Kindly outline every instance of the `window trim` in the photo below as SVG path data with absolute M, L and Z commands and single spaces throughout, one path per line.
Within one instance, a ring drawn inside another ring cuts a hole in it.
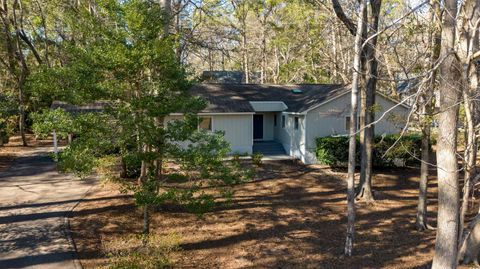
M 213 130 L 213 117 L 211 116 L 199 116 L 198 115 L 199 121 L 197 125 L 197 130 L 203 130 L 212 132 Z M 201 128 L 200 125 L 203 120 L 204 119 L 210 119 L 210 125 L 209 127 L 211 128 L 207 129 Z
M 351 122 L 351 117 L 352 116 L 348 115 L 344 117 L 345 123 L 345 130 L 348 134 L 350 131 L 350 122 L 348 122 L 348 127 L 347 124 L 347 118 L 349 118 Z M 358 132 L 360 125 L 360 118 L 361 117 L 357 116 L 357 120 L 356 129 Z

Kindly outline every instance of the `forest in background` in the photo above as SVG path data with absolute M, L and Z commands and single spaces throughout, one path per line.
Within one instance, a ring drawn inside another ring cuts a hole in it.
M 193 192 L 179 194 L 166 191 L 158 198 L 164 160 L 177 158 L 186 171 L 233 185 L 249 176 L 243 174 L 237 162 L 223 170 L 220 160 L 227 153 L 220 135 L 195 134 L 193 142 L 206 141 L 216 150 L 201 148 L 183 151 L 170 142 L 175 138 L 186 140 L 195 130 L 195 114 L 206 104 L 188 96 L 188 88 L 206 70 L 239 70 L 244 72 L 246 82 L 271 83 L 340 83 L 352 85 L 351 132 L 348 186 L 348 227 L 345 248 L 345 255 L 353 255 L 355 211 L 355 197 L 373 201 L 371 181 L 373 136 L 374 92 L 378 89 L 399 100 L 398 89 L 400 85 L 414 81 L 416 86 L 406 97 L 413 106 L 406 129 L 412 126 L 422 134 L 422 178 L 419 189 L 418 229 L 427 229 L 426 209 L 429 157 L 429 145 L 432 122 L 438 122 L 437 169 L 439 180 L 439 202 L 436 253 L 433 268 L 455 268 L 459 259 L 475 259 L 478 253 L 474 232 L 464 234 L 469 197 L 478 179 L 476 166 L 478 110 L 477 102 L 480 10 L 476 1 L 468 0 L 458 2 L 453 0 L 416 2 L 394 1 L 254 1 L 179 1 L 51 0 L 0 0 L 0 7 L 0 142 L 6 142 L 9 136 L 18 131 L 23 137 L 32 129 L 45 134 L 56 128 L 61 134 L 78 133 L 84 135 L 62 155 L 66 169 L 88 174 L 98 163 L 96 159 L 117 153 L 123 159 L 136 158 L 141 164 L 138 188 L 134 187 L 144 211 L 145 232 L 148 233 L 148 206 L 179 195 L 195 205 L 207 205 L 211 197 L 201 196 L 201 202 L 195 204 Z M 100 117 L 73 119 L 64 114 L 52 114 L 46 111 L 54 100 L 83 104 L 103 100 L 115 101 L 110 112 Z M 164 116 L 180 110 L 192 116 L 188 121 L 171 128 L 162 125 Z M 355 191 L 355 134 L 360 134 L 361 165 L 360 184 Z M 458 144 L 458 125 L 464 126 L 464 144 Z M 357 106 L 360 106 L 360 128 L 357 130 Z M 110 139 L 113 134 L 120 134 L 121 140 Z M 473 232 L 477 222 L 476 217 L 470 224 Z M 100 142 L 94 139 L 99 133 L 104 135 Z M 460 172 L 463 177 L 463 191 L 460 186 Z M 111 127 L 112 122 L 122 124 Z

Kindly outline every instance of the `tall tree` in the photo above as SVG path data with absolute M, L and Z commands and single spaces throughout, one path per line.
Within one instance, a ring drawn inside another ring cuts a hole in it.
M 374 127 L 373 123 L 375 119 L 375 100 L 376 88 L 378 77 L 378 73 L 377 46 L 379 21 L 382 1 L 380 0 L 375 0 L 370 2 L 371 12 L 369 19 L 370 22 L 368 28 L 370 31 L 367 36 L 371 36 L 373 38 L 369 38 L 365 47 L 366 71 L 367 80 L 364 93 L 361 99 L 362 116 L 360 120 L 364 120 L 361 125 L 364 128 L 362 138 L 361 157 L 360 188 L 358 197 L 362 198 L 367 202 L 372 202 L 374 199 L 371 186 L 372 182 L 373 151 L 374 135 Z
M 431 73 L 425 91 L 421 96 L 419 105 L 420 113 L 419 119 L 422 133 L 421 158 L 421 172 L 419 184 L 419 196 L 416 219 L 416 225 L 418 230 L 425 230 L 429 227 L 427 221 L 428 182 L 430 161 L 431 120 L 433 111 L 433 100 L 436 84 L 437 71 L 435 67 L 440 51 L 440 30 L 441 32 L 440 24 L 441 12 L 438 0 L 432 0 L 430 3 L 429 20 L 431 24 L 429 28 L 430 50 L 429 68 L 431 69 Z
M 479 50 L 479 39 L 480 11 L 477 1 L 466 0 L 461 7 L 461 12 L 463 15 L 459 18 L 458 27 L 459 40 L 458 53 L 462 67 L 462 74 L 464 86 L 463 91 L 463 99 L 464 103 L 466 135 L 464 150 L 464 182 L 459 224 L 459 246 L 462 242 L 465 222 L 465 218 L 468 208 L 468 202 L 472 188 L 472 184 L 476 174 L 477 142 L 475 126 L 477 125 L 478 111 L 476 97 L 478 94 L 478 71 L 476 66 L 474 53 Z
M 455 53 L 456 29 L 458 2 L 454 0 L 446 0 L 444 3 L 444 16 L 442 25 L 441 46 L 440 56 L 441 62 L 439 68 L 439 108 L 440 106 L 437 149 L 438 199 L 438 212 L 437 223 L 438 223 L 435 247 L 435 254 L 432 266 L 433 269 L 445 268 L 456 268 L 457 264 L 457 256 L 459 217 L 459 189 L 457 159 L 457 138 L 458 104 L 461 87 L 461 68 Z
M 346 256 L 351 256 L 353 251 L 353 246 L 355 234 L 355 168 L 356 144 L 356 138 L 358 106 L 358 95 L 360 83 L 361 69 L 362 45 L 362 39 L 366 23 L 364 14 L 367 12 L 367 1 L 360 1 L 360 7 L 358 15 L 358 24 L 355 40 L 355 55 L 353 65 L 353 72 L 351 88 L 351 98 L 349 136 L 348 172 L 347 179 L 347 228 L 345 248 L 344 251 Z

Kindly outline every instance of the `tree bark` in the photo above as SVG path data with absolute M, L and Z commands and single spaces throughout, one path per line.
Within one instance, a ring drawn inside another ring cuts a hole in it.
M 246 27 L 246 23 L 243 23 L 244 27 L 244 28 L 242 31 L 242 58 L 244 75 L 246 84 L 250 83 L 249 67 L 248 58 L 247 39 Z
M 440 58 L 444 59 L 439 66 L 440 73 L 439 96 L 439 103 L 441 110 L 439 114 L 439 133 L 437 146 L 438 202 L 438 223 L 435 248 L 435 254 L 432 265 L 432 269 L 457 268 L 458 231 L 459 221 L 459 189 L 457 165 L 457 150 L 456 146 L 457 138 L 458 104 L 459 95 L 458 90 L 461 89 L 461 73 L 459 64 L 457 59 L 453 53 L 455 42 L 455 32 L 457 8 L 457 1 L 453 0 L 446 0 L 444 4 L 444 16 L 442 30 L 442 37 Z
M 346 256 L 351 256 L 353 251 L 353 246 L 355 234 L 355 181 L 355 166 L 356 144 L 357 111 L 358 107 L 358 96 L 360 76 L 362 51 L 362 39 L 365 21 L 363 15 L 366 11 L 367 1 L 363 0 L 360 7 L 358 19 L 358 26 L 355 41 L 355 56 L 353 66 L 352 85 L 350 118 L 351 116 L 350 127 L 349 150 L 348 166 L 347 189 L 347 217 L 348 221 L 347 226 L 346 240 L 344 252 Z
M 374 109 L 376 88 L 378 73 L 378 62 L 376 54 L 377 37 L 374 37 L 368 42 L 365 55 L 366 55 L 367 80 L 364 101 L 362 101 L 362 106 L 364 126 L 367 126 L 375 121 L 375 113 Z M 372 186 L 373 149 L 374 137 L 374 126 L 372 125 L 363 129 L 363 145 L 361 155 L 361 177 L 360 182 L 362 183 L 360 188 L 359 197 L 368 202 L 374 201 L 371 184 Z M 372 36 L 376 34 L 378 30 L 380 12 L 381 0 L 374 0 L 370 2 L 372 14 L 370 19 L 371 23 L 370 28 Z
M 420 123 L 422 131 L 421 154 L 421 172 L 419 186 L 419 197 L 417 209 L 416 222 L 417 229 L 420 231 L 425 230 L 430 228 L 427 221 L 428 188 L 428 184 L 430 155 L 431 122 L 430 118 L 432 114 L 432 100 L 435 89 L 436 77 L 437 72 L 434 68 L 440 52 L 440 33 L 441 29 L 439 23 L 440 13 L 441 15 L 440 6 L 437 0 L 431 0 L 430 3 L 431 7 L 429 15 L 429 19 L 433 24 L 430 32 L 431 56 L 429 60 L 429 67 L 432 68 L 432 73 L 430 78 L 428 87 L 423 95 L 421 99 Z
M 468 210 L 468 202 L 472 187 L 475 182 L 472 182 L 476 172 L 476 163 L 477 147 L 475 129 L 475 120 L 477 111 L 475 97 L 477 93 L 478 81 L 478 72 L 472 55 L 479 49 L 478 34 L 480 12 L 477 1 L 468 0 L 463 3 L 463 12 L 466 16 L 462 18 L 459 28 L 459 37 L 460 41 L 459 52 L 463 67 L 462 72 L 465 85 L 463 92 L 463 97 L 465 113 L 466 130 L 465 130 L 464 165 L 464 182 L 461 209 L 460 212 L 459 235 L 459 248 L 464 239 L 465 216 Z
M 170 34 L 171 28 L 172 9 L 171 0 L 160 0 L 160 6 L 162 7 L 164 15 L 164 22 L 163 29 L 164 33 L 163 34 L 164 36 L 168 36 Z
M 144 205 L 143 210 L 143 232 L 144 236 L 148 236 L 149 235 L 150 227 L 150 218 L 149 207 L 148 205 Z

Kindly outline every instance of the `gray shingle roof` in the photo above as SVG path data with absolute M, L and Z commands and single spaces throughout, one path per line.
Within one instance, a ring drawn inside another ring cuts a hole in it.
M 349 87 L 344 85 L 320 84 L 277 85 L 255 84 L 197 84 L 191 88 L 191 95 L 202 97 L 208 101 L 208 107 L 202 112 L 211 113 L 255 112 L 249 102 L 252 101 L 283 101 L 288 107 L 287 112 L 302 112 L 319 104 L 349 91 Z M 302 90 L 302 93 L 292 93 L 294 89 Z

